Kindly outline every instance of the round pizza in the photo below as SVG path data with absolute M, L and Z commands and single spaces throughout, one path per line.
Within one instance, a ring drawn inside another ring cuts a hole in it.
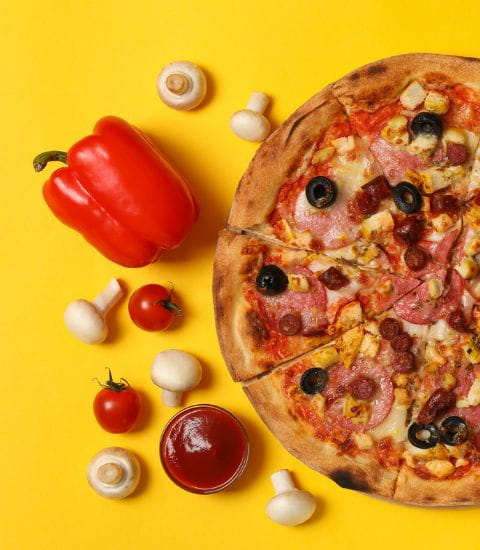
M 265 424 L 291 453 L 341 486 L 401 502 L 425 506 L 459 506 L 480 504 L 480 59 L 425 54 L 410 54 L 381 60 L 353 72 L 322 90 L 293 114 L 260 147 L 238 187 L 226 228 L 219 235 L 214 270 L 214 296 L 218 337 L 225 360 L 234 380 L 240 382 Z

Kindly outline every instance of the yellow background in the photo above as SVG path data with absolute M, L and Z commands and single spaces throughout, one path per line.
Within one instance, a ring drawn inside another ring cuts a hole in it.
M 5 550 L 69 549 L 246 548 L 478 548 L 478 510 L 434 511 L 400 507 L 343 490 L 290 456 L 261 423 L 241 390 L 227 374 L 216 340 L 210 290 L 216 233 L 224 222 L 237 183 L 256 147 L 237 138 L 229 131 L 229 115 L 245 105 L 252 90 L 261 89 L 273 97 L 269 117 L 275 126 L 314 93 L 353 68 L 382 57 L 404 52 L 423 51 L 479 56 L 478 2 L 426 1 L 229 1 L 99 0 L 3 2 L 0 19 L 1 115 L 0 155 L 1 291 L 0 462 L 0 549 Z M 64 149 L 90 131 L 95 121 L 106 113 L 120 115 L 153 135 L 189 178 L 201 204 L 201 216 L 186 244 L 156 264 L 139 270 L 123 269 L 109 262 L 53 217 L 41 198 L 41 185 L 47 175 L 34 175 L 30 162 L 36 153 L 53 148 Z M 210 402 L 229 408 L 244 422 L 251 440 L 251 463 L 237 487 L 222 494 L 207 496 L 190 495 L 173 485 L 160 468 L 157 449 L 160 432 L 173 411 L 161 406 L 158 389 L 150 382 L 149 369 L 154 354 L 172 346 L 198 354 L 206 371 L 200 387 L 188 395 L 187 404 Z M 121 278 L 130 291 L 145 283 L 173 281 L 186 310 L 181 326 L 164 333 L 144 333 L 129 322 L 125 299 L 111 317 L 112 340 L 102 346 L 87 346 L 75 340 L 63 327 L 62 314 L 67 302 L 78 297 L 93 298 L 112 275 Z M 109 435 L 95 423 L 91 403 L 98 388 L 91 377 L 103 377 L 105 365 L 126 378 L 143 393 L 147 409 L 139 429 L 127 435 Z M 86 464 L 97 450 L 110 445 L 124 445 L 137 453 L 145 470 L 140 488 L 133 497 L 116 503 L 102 499 L 91 490 L 85 479 Z M 200 63 L 208 73 L 210 93 L 203 107 L 189 114 L 170 110 L 156 96 L 155 79 L 163 65 L 179 58 Z M 264 507 L 272 492 L 268 474 L 281 467 L 293 470 L 299 483 L 318 497 L 318 511 L 309 523 L 297 528 L 279 527 L 265 517 Z

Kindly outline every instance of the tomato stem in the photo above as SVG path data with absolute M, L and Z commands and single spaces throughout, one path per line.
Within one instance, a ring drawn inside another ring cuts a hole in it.
M 49 162 L 54 161 L 58 161 L 67 164 L 67 153 L 62 151 L 54 150 L 50 151 L 44 152 L 36 156 L 33 161 L 33 166 L 35 171 L 39 172 L 43 170 Z
M 131 387 L 128 381 L 124 378 L 120 378 L 120 382 L 115 382 L 112 377 L 111 368 L 105 367 L 109 373 L 109 378 L 106 382 L 102 384 L 97 378 L 91 379 L 97 381 L 102 388 L 106 389 L 110 389 L 116 392 L 120 392 Z
M 171 288 L 169 293 L 168 298 L 159 300 L 154 305 L 160 305 L 163 307 L 173 315 L 176 316 L 180 316 L 183 312 L 182 307 L 174 302 L 172 301 L 172 297 L 174 289 L 173 285 L 170 281 Z

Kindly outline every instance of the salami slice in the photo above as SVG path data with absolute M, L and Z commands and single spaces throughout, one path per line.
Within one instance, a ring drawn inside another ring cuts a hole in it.
M 385 273 L 381 276 L 379 280 L 375 281 L 375 284 L 367 288 L 362 289 L 359 293 L 359 299 L 367 316 L 372 316 L 383 312 L 390 308 L 392 305 L 405 295 L 421 284 L 419 280 L 412 278 L 404 278 Z
M 394 400 L 393 384 L 386 370 L 372 359 L 359 358 L 350 369 L 339 363 L 329 371 L 329 380 L 324 393 L 327 402 L 333 403 L 327 409 L 325 415 L 325 421 L 333 427 L 339 427 L 348 432 L 369 430 L 380 424 L 386 418 L 390 411 Z M 373 380 L 376 385 L 376 391 L 370 402 L 371 410 L 370 418 L 366 424 L 357 424 L 343 415 L 343 398 L 336 398 L 351 382 L 360 377 L 365 377 Z
M 418 245 L 430 254 L 435 261 L 443 265 L 447 264 L 452 249 L 459 235 L 460 231 L 461 230 L 455 229 L 446 234 L 444 238 L 439 241 L 435 241 L 426 239 L 419 242 Z
M 271 296 L 265 296 L 258 293 L 258 298 L 262 305 L 267 317 L 267 324 L 279 331 L 279 321 L 286 315 L 298 315 L 301 319 L 301 330 L 303 334 L 314 334 L 319 331 L 326 328 L 328 322 L 326 313 L 327 311 L 327 295 L 324 287 L 308 268 L 298 268 L 290 272 L 292 273 L 305 276 L 309 284 L 309 290 L 306 292 L 287 290 L 277 295 Z
M 441 319 L 446 319 L 449 314 L 458 308 L 461 298 L 464 286 L 463 281 L 459 274 L 454 270 L 449 271 L 449 277 L 447 277 L 447 270 L 442 269 L 435 272 L 435 277 L 444 282 L 445 290 L 442 296 L 435 300 L 431 298 L 428 281 L 424 282 L 411 292 L 398 301 L 393 307 L 396 314 L 403 319 L 411 323 L 425 325 L 431 324 Z

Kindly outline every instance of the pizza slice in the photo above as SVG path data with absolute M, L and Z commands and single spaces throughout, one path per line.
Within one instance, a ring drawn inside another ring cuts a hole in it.
M 420 371 L 408 434 L 394 498 L 410 503 L 433 506 L 470 505 L 480 502 L 480 353 L 478 338 L 475 333 L 465 328 L 461 331 L 453 329 L 443 319 L 428 327 L 423 367 Z
M 217 330 L 227 366 L 235 380 L 246 380 L 264 372 L 325 342 L 390 308 L 397 300 L 420 284 L 419 280 L 411 278 L 407 279 L 389 273 L 375 272 L 340 262 L 323 255 L 289 248 L 248 235 L 222 231 L 218 240 L 214 271 L 214 297 L 216 312 Z
M 345 107 L 354 131 L 364 138 L 392 187 L 395 200 L 407 215 L 414 210 L 416 201 L 424 204 L 415 214 L 421 229 L 416 246 L 430 254 L 436 262 L 447 265 L 451 248 L 459 234 L 459 208 L 472 192 L 470 178 L 480 135 L 480 79 L 478 69 L 478 60 L 427 54 L 411 54 L 386 59 L 366 66 L 344 77 L 333 86 L 333 93 Z
M 308 102 L 269 137 L 256 154 L 239 186 L 229 218 L 230 226 L 249 231 L 297 248 L 312 250 L 365 267 L 387 271 L 408 277 L 422 277 L 433 269 L 436 263 L 445 264 L 461 227 L 454 202 L 445 199 L 441 205 L 443 216 L 437 225 L 430 218 L 431 204 L 423 194 L 415 188 L 414 203 L 409 203 L 402 195 L 396 199 L 392 194 L 392 189 L 368 148 L 368 139 L 359 136 L 348 121 L 340 104 L 333 96 L 330 86 Z M 440 208 L 436 200 L 434 208 Z
M 245 385 L 245 391 L 264 422 L 289 451 L 314 469 L 327 475 L 342 487 L 392 498 L 407 431 L 408 416 L 412 401 L 416 366 L 423 342 L 423 327 L 416 327 L 401 321 L 391 312 L 386 312 L 381 318 L 358 326 L 345 333 L 333 342 L 279 367 L 271 373 Z

